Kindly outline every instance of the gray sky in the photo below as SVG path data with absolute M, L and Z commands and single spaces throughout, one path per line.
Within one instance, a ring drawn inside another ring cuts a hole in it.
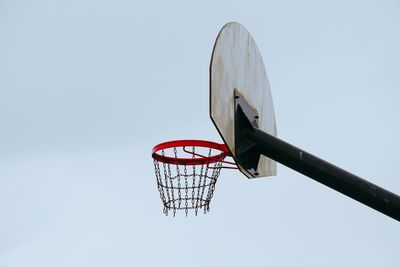
M 277 177 L 249 181 L 237 171 L 224 170 L 218 182 L 209 214 L 186 217 L 180 213 L 176 218 L 164 216 L 156 185 L 150 151 L 154 144 L 173 139 L 197 138 L 221 141 L 208 116 L 208 69 L 211 51 L 218 31 L 227 21 L 239 21 L 251 32 L 265 61 L 273 96 L 279 137 L 400 195 L 399 165 L 400 135 L 400 81 L 398 73 L 400 58 L 400 2 L 394 1 L 203 1 L 192 3 L 185 1 L 44 1 L 0 1 L 0 266 L 59 266 L 367 266 L 400 266 L 400 228 L 397 222 L 279 164 Z

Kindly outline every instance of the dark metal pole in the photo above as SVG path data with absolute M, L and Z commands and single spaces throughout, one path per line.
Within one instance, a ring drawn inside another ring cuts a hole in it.
M 244 136 L 257 144 L 257 147 L 260 153 L 327 186 L 360 202 L 396 220 L 400 221 L 400 196 L 397 195 L 378 186 L 359 177 L 296 147 L 258 129 L 254 128 L 253 130 L 245 129 Z

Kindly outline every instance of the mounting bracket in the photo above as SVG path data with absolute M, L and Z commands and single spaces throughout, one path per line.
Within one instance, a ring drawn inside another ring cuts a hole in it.
M 235 157 L 238 162 L 250 175 L 256 178 L 259 174 L 257 170 L 260 157 L 260 153 L 258 148 L 258 144 L 248 138 L 246 138 L 245 133 L 247 131 L 256 131 L 253 129 L 258 128 L 258 120 L 259 118 L 257 110 L 253 109 L 244 98 L 235 89 L 234 94 L 235 109 L 234 113 L 235 118 L 234 122 L 235 138 Z

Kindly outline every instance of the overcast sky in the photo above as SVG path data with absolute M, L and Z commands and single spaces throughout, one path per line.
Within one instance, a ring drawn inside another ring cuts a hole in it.
M 238 21 L 248 29 L 256 41 L 267 69 L 274 102 L 279 137 L 400 195 L 400 125 L 399 121 L 400 109 L 400 1 L 182 1 L 96 1 L 92 0 L 48 1 L 0 0 L 0 267 L 160 266 L 400 266 L 400 226 L 398 222 L 279 164 L 277 177 L 249 180 L 237 171 L 223 170 L 216 186 L 210 214 L 165 216 L 157 189 L 150 151 L 156 143 L 176 139 L 205 139 L 222 142 L 208 116 L 208 68 L 213 44 L 220 29 L 227 21 Z

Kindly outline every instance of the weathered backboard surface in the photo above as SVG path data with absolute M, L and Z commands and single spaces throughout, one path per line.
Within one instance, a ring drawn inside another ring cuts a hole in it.
M 258 125 L 259 129 L 276 136 L 276 124 L 272 97 L 267 76 L 261 55 L 257 47 L 255 42 L 247 30 L 240 24 L 236 22 L 230 22 L 225 25 L 220 32 L 216 40 L 212 54 L 210 66 L 210 116 L 220 135 L 229 148 L 232 155 L 235 155 L 234 116 L 235 103 L 234 105 L 235 93 L 240 94 L 252 108 L 256 110 L 259 116 Z M 276 174 L 276 162 L 268 158 L 261 156 L 258 166 L 258 177 L 272 176 Z M 239 166 L 241 171 L 249 178 L 254 178 L 245 169 Z

